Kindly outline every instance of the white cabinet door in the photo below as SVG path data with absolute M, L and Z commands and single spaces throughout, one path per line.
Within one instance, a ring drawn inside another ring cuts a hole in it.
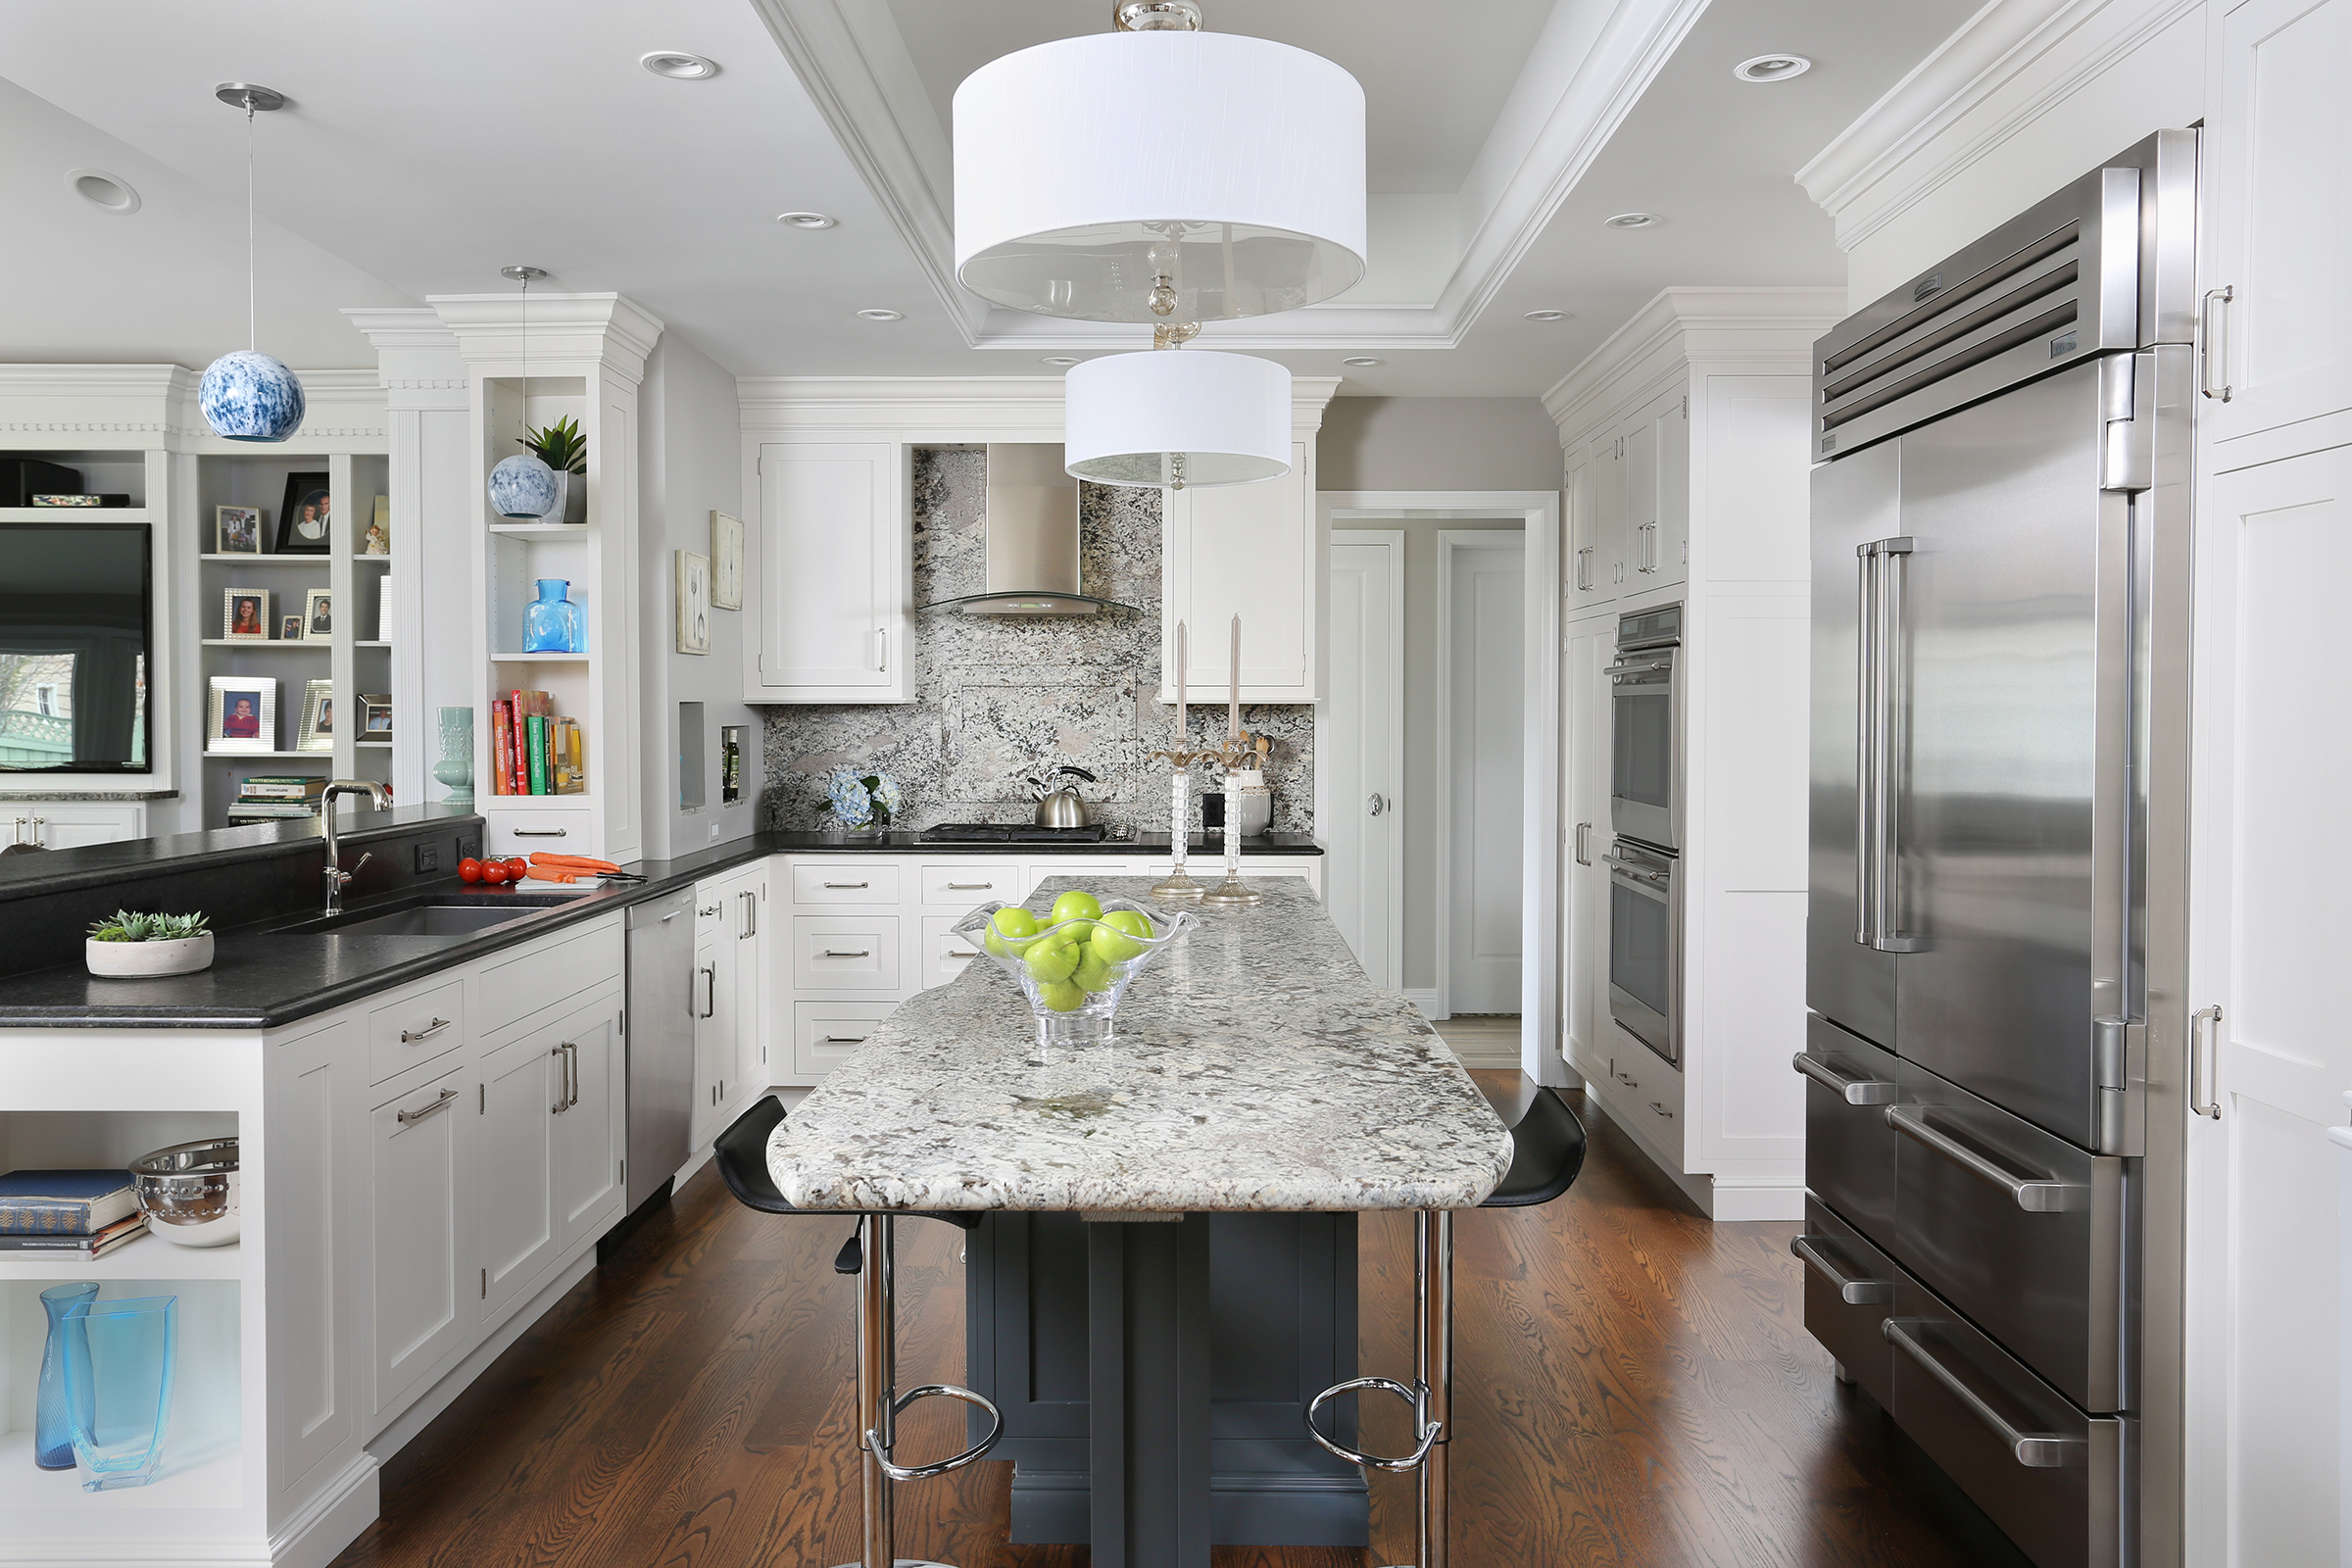
M 8 832 L 10 843 L 28 843 L 52 851 L 132 840 L 146 836 L 144 804 L 134 803 L 90 803 L 18 799 L 0 803 L 0 831 Z
M 833 1067 L 864 1046 L 876 1027 L 896 1009 L 896 1002 L 798 1002 L 794 1003 L 793 1045 L 793 1071 L 798 1082 L 814 1083 L 822 1079 Z
M 617 1033 L 619 999 L 613 998 L 568 1017 L 555 1029 L 559 1093 L 550 1111 L 553 1204 L 557 1249 L 560 1252 L 603 1232 L 620 1217 L 624 1192 L 619 1164 L 625 1140 L 625 1092 L 622 1081 L 622 1053 Z
M 963 917 L 951 915 L 925 915 L 921 917 L 923 932 L 923 949 L 920 981 L 924 989 L 946 984 L 959 976 L 968 965 L 979 957 L 979 947 L 975 942 L 955 933 L 953 927 Z
M 377 1106 L 369 1117 L 372 1310 L 372 1412 L 381 1414 L 452 1352 L 470 1343 L 479 1312 L 474 1215 L 469 1200 L 473 1117 L 463 1112 L 463 1090 L 474 1084 L 459 1063 L 451 1072 L 423 1083 Z
M 1572 466 L 1569 485 L 1570 519 L 1567 596 L 1568 612 L 1572 615 L 1584 608 L 1613 601 L 1622 590 L 1625 573 L 1628 491 L 1624 437 L 1615 429 L 1586 444 L 1579 463 Z
M 911 523 L 908 509 L 907 449 L 894 442 L 770 443 L 760 447 L 759 585 L 758 637 L 747 641 L 747 700 L 758 702 L 874 703 L 910 701 Z
M 2352 828 L 2342 808 L 2342 781 L 2352 769 L 2352 733 L 2326 715 L 2352 685 L 2352 643 L 2345 638 L 2339 586 L 2352 572 L 2352 449 L 2341 448 L 2214 477 L 2197 529 L 2189 1010 L 2203 1013 L 2188 1040 L 2151 1041 L 2151 1056 L 2191 1061 L 2190 1094 L 2218 1103 L 2219 1119 L 2190 1115 L 2188 1258 L 2187 1561 L 2235 1568 L 2306 1568 L 2339 1563 L 2343 1379 L 2339 1164 L 2327 1131 L 2347 1117 L 2342 1095 L 2352 1087 L 2352 1038 L 2343 1027 L 2339 956 L 2352 943 L 2352 917 L 2340 892 L 2352 868 Z M 2200 1072 L 2199 1024 L 2211 1040 L 2212 1075 Z
M 1279 480 L 1163 493 L 1163 702 L 1174 698 L 1173 654 L 1177 621 L 1189 625 L 1189 698 L 1204 702 L 1224 702 L 1230 683 L 1230 624 L 1236 613 L 1242 618 L 1241 697 L 1245 703 L 1308 703 L 1319 699 L 1322 577 L 1311 489 L 1312 444 L 1293 442 L 1293 470 Z
M 2209 386 L 2229 385 L 2230 399 L 2201 398 L 2199 412 L 2213 440 L 2227 441 L 2352 408 L 2352 301 L 2343 284 L 2344 258 L 2352 248 L 2352 203 L 2344 199 L 2352 174 L 2352 107 L 2343 84 L 2352 76 L 2352 0 L 2239 0 L 2223 18 L 2204 185 L 2210 218 L 2205 286 L 2231 292 L 2227 304 L 2208 295 L 2209 362 L 2204 369 Z
M 722 932 L 698 940 L 690 1003 L 695 1014 L 696 1065 L 696 1096 L 692 1132 L 698 1148 L 725 1126 L 720 1112 L 727 1082 L 733 1071 L 733 1039 L 729 1030 L 733 998 L 724 990 L 732 976 L 731 941 Z
M 354 1197 L 364 1186 L 359 1147 L 363 1039 L 360 1022 L 348 1015 L 341 1021 L 275 1048 L 266 1082 L 269 1123 L 267 1163 L 269 1392 L 275 1466 L 272 1488 L 289 1488 L 356 1436 L 359 1375 L 353 1333 L 357 1275 L 350 1246 Z
M 757 862 L 722 880 L 726 912 L 725 941 L 731 948 L 732 974 L 728 977 L 731 1004 L 733 1054 L 729 1074 L 729 1100 L 763 1090 L 768 1084 L 768 991 L 772 948 L 766 915 L 768 883 L 765 862 Z
M 1561 677 L 1563 711 L 1563 818 L 1568 834 L 1562 904 L 1563 1050 L 1571 1064 L 1591 1078 L 1606 1076 L 1606 1053 L 1599 1050 L 1609 1019 L 1606 985 L 1608 901 L 1607 868 L 1601 861 L 1609 847 L 1608 781 L 1610 721 L 1607 667 L 1614 656 L 1615 620 L 1604 616 L 1572 623 L 1565 631 Z
M 477 1096 L 476 1193 L 479 1233 L 478 1290 L 485 1317 L 494 1320 L 512 1306 L 557 1252 L 557 1241 L 552 1190 L 552 1118 L 565 1075 L 552 1029 L 538 1029 L 486 1054 L 480 1064 Z
M 1626 423 L 1624 432 L 1627 496 L 1626 583 L 1633 592 L 1686 581 L 1689 531 L 1690 445 L 1687 399 L 1680 385 L 1650 402 Z

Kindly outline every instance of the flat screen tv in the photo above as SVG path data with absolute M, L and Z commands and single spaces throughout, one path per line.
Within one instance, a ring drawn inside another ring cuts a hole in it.
M 0 522 L 0 772 L 144 773 L 151 771 L 151 527 L 145 524 Z

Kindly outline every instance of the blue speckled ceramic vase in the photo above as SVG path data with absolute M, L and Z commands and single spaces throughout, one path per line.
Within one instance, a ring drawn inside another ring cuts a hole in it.
M 488 495 L 494 512 L 500 516 L 514 521 L 538 521 L 559 514 L 564 501 L 564 487 L 555 471 L 536 455 L 525 453 L 504 459 L 492 469 L 488 482 Z
M 286 441 L 301 426 L 306 411 L 306 396 L 297 375 L 279 361 L 258 352 L 238 351 L 220 357 L 204 371 L 198 390 L 198 407 L 213 432 L 227 439 L 255 442 Z

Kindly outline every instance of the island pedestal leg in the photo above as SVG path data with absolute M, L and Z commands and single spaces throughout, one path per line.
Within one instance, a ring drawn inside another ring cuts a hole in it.
M 1094 1568 L 1209 1568 L 1211 1540 L 1209 1224 L 1205 1215 L 1188 1215 L 1181 1222 L 1093 1223 L 1088 1226 L 1091 1561 Z

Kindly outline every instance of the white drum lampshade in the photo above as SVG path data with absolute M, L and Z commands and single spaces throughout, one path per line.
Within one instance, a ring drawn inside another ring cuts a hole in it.
M 1184 350 L 1139 352 L 1102 357 L 1070 368 L 1065 379 L 1064 469 L 1079 478 L 1104 484 L 1177 489 L 1250 483 L 1278 477 L 1290 471 L 1292 447 L 1292 373 L 1278 363 L 1236 354 Z
M 1168 30 L 1083 35 L 1019 51 L 985 65 L 961 82 L 953 101 L 956 272 L 963 285 L 997 304 L 1057 318 L 1137 323 L 1211 321 L 1289 311 L 1335 296 L 1362 278 L 1366 246 L 1365 115 L 1363 89 L 1343 68 L 1298 48 L 1242 34 Z M 1152 297 L 1162 275 L 1172 291 Z

